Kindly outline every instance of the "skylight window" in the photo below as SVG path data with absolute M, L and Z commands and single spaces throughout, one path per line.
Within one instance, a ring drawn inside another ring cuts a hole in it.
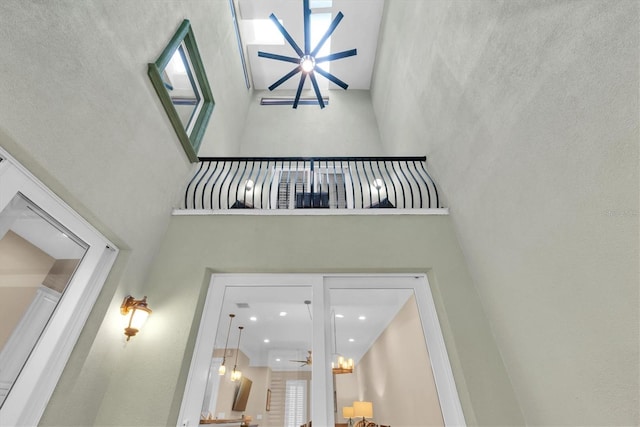
M 320 8 L 331 8 L 332 6 L 332 0 L 310 0 L 310 7 L 311 9 Z
M 285 45 L 285 39 L 274 24 L 270 19 L 252 19 L 250 20 L 245 20 L 241 21 L 243 28 L 243 37 L 248 45 Z M 282 25 L 283 21 L 279 20 Z
M 310 16 L 311 42 L 311 46 L 314 47 L 318 44 L 325 33 L 331 24 L 332 18 L 332 13 L 312 13 Z M 317 54 L 316 57 L 323 57 L 329 55 L 331 52 L 331 36 L 326 41 L 323 46 Z M 328 61 L 315 65 L 330 73 L 330 61 Z

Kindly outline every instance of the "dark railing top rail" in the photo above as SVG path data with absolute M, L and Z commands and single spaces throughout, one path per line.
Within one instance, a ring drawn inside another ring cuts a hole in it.
M 210 161 L 426 161 L 426 156 L 370 156 L 366 157 L 348 156 L 328 157 L 324 156 L 312 157 L 259 157 L 198 157 L 199 161 L 203 162 Z

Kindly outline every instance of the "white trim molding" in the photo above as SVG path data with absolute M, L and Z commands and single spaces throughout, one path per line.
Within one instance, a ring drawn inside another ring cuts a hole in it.
M 334 425 L 334 401 L 331 370 L 326 368 L 330 360 L 331 325 L 328 302 L 330 289 L 409 289 L 414 292 L 421 324 L 428 349 L 431 366 L 445 426 L 466 426 L 465 420 L 427 277 L 425 274 L 213 274 L 211 278 L 200 324 L 177 424 L 178 427 L 198 427 L 215 340 L 226 288 L 231 287 L 292 287 L 307 286 L 311 288 L 312 302 L 312 346 L 314 361 L 312 365 L 311 417 L 314 425 L 323 426 Z
M 53 392 L 89 314 L 118 254 L 118 249 L 100 233 L 7 153 L 0 148 L 0 204 L 0 213 L 17 194 L 21 194 L 57 223 L 68 230 L 88 245 L 88 249 L 75 271 L 43 332 L 35 345 L 0 409 L 0 426 L 30 426 L 37 425 Z

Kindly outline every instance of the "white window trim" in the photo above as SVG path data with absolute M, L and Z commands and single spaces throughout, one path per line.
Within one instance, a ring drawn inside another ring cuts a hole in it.
M 212 275 L 205 303 L 178 419 L 177 427 L 196 427 L 199 423 L 199 417 L 206 386 L 206 382 L 226 286 L 310 286 L 312 290 L 312 308 L 313 330 L 324 332 L 313 334 L 312 341 L 314 360 L 329 360 L 327 343 L 331 342 L 329 307 L 325 307 L 325 301 L 329 301 L 329 289 L 334 288 L 390 289 L 395 288 L 413 289 L 423 330 L 429 351 L 432 369 L 445 426 L 466 426 L 465 420 L 430 288 L 426 274 L 346 274 L 247 274 L 221 274 Z M 324 363 L 313 363 L 312 368 L 312 381 L 310 417 L 315 425 L 322 426 L 334 425 L 332 379 L 330 370 L 324 369 Z
M 118 253 L 118 248 L 109 241 L 7 153 L 4 149 L 0 149 L 0 212 L 17 193 L 21 193 L 49 215 L 90 246 L 68 285 L 45 330 L 33 350 L 0 410 L 0 426 L 37 425 L 53 392 L 82 329 Z

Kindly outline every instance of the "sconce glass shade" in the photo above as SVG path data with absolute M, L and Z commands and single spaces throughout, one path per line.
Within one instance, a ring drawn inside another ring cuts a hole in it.
M 127 337 L 127 341 L 129 341 L 131 337 L 136 335 L 145 323 L 152 310 L 148 308 L 146 295 L 142 300 L 137 300 L 130 295 L 128 295 L 123 301 L 121 308 L 121 314 L 130 316 L 127 326 L 124 328 L 124 332 Z
M 360 401 L 353 401 L 354 417 L 373 418 L 372 402 Z
M 354 413 L 354 408 L 353 406 L 351 407 L 343 407 L 343 418 L 352 418 L 355 416 Z

